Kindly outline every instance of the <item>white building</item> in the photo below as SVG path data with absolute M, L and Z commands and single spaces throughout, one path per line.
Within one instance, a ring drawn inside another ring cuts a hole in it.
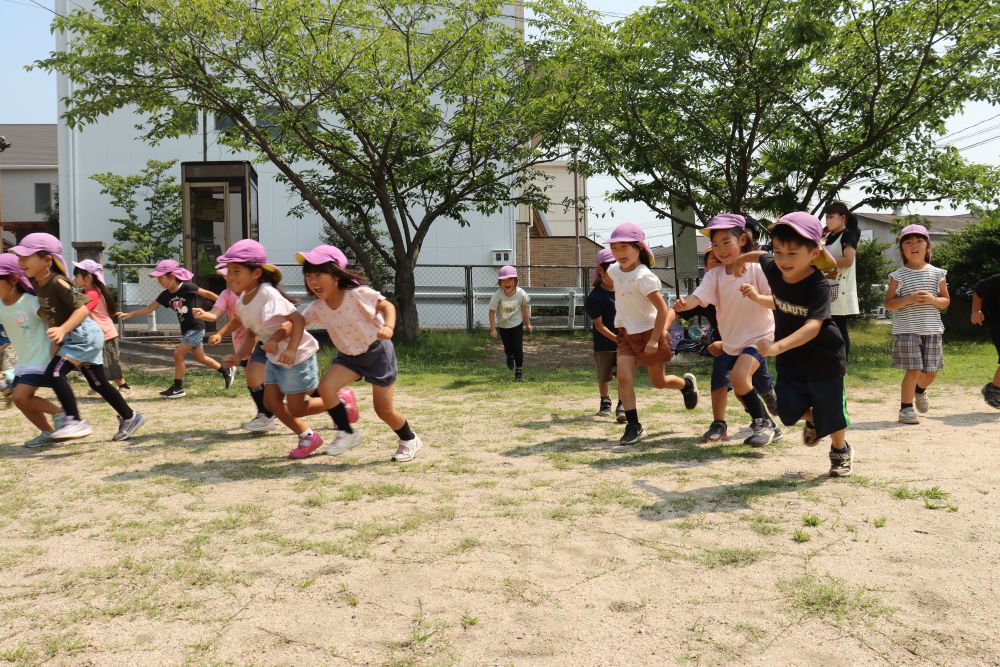
M 53 124 L 2 124 L 0 128 L 0 134 L 11 145 L 0 153 L 0 229 L 2 233 L 4 250 L 27 234 L 39 231 L 49 231 L 46 221 L 47 214 L 55 200 L 58 175 L 56 140 L 58 128 Z

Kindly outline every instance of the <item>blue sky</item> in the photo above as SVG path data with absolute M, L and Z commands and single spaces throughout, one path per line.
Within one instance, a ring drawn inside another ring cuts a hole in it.
M 56 94 L 54 77 L 39 71 L 25 72 L 23 66 L 47 55 L 55 45 L 49 29 L 53 0 L 0 0 L 0 27 L 3 31 L 0 50 L 0 123 L 54 123 L 56 119 Z M 616 189 L 615 181 L 608 176 L 590 178 L 589 188 L 595 212 L 605 217 L 591 216 L 591 230 L 600 233 L 625 220 L 639 222 L 648 231 L 652 245 L 668 241 L 669 224 L 658 220 L 642 204 L 611 204 L 604 200 L 603 193 Z M 988 120 L 1000 110 L 985 103 L 972 105 L 949 122 L 949 131 L 953 132 L 983 122 L 969 133 L 999 125 L 1000 119 Z M 959 139 L 956 144 L 962 146 L 993 137 L 999 139 L 965 152 L 967 158 L 993 164 L 1000 164 L 1000 130 L 995 129 L 964 142 Z M 588 0 L 588 5 L 594 9 L 616 15 L 625 14 L 650 3 L 637 0 Z M 932 208 L 913 207 L 912 212 L 934 213 Z

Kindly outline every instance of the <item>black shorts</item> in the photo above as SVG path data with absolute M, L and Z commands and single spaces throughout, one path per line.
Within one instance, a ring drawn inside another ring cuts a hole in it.
M 777 399 L 779 417 L 785 426 L 793 426 L 800 420 L 805 412 L 811 408 L 813 412 L 813 421 L 818 437 L 823 437 L 847 427 L 850 423 L 847 411 L 843 377 L 812 379 L 805 379 L 779 374 L 775 388 Z

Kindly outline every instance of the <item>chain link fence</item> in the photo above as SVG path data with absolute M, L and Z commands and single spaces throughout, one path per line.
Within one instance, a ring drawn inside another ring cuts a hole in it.
M 487 327 L 489 301 L 498 288 L 497 278 L 498 266 L 484 265 L 418 265 L 415 270 L 415 298 L 421 329 L 456 330 L 464 329 L 468 331 Z M 539 329 L 562 330 L 588 329 L 592 324 L 583 307 L 584 301 L 592 288 L 594 274 L 592 266 L 558 265 L 518 265 L 519 285 L 531 296 L 532 324 Z M 156 279 L 148 276 L 154 265 L 118 265 L 112 272 L 109 287 L 116 288 L 120 311 L 130 311 L 152 304 L 163 290 Z M 132 339 L 155 338 L 181 335 L 177 315 L 170 308 L 160 307 L 148 316 L 117 323 L 122 335 Z M 277 265 L 283 274 L 282 289 L 289 295 L 303 301 L 308 300 L 302 268 L 296 264 Z M 671 304 L 676 295 L 672 285 L 673 275 L 669 269 L 655 267 L 654 273 L 662 280 L 664 296 Z M 205 287 L 218 293 L 226 286 L 220 275 L 217 281 Z M 392 297 L 391 282 L 386 289 L 386 296 Z M 211 309 L 211 302 L 205 301 L 201 307 Z

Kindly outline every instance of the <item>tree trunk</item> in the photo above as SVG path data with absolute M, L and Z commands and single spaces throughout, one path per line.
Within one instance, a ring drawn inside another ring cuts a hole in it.
M 408 258 L 397 259 L 394 280 L 397 314 L 397 318 L 394 339 L 400 341 L 413 342 L 417 341 L 419 324 L 417 309 L 415 301 L 415 285 L 413 265 Z

